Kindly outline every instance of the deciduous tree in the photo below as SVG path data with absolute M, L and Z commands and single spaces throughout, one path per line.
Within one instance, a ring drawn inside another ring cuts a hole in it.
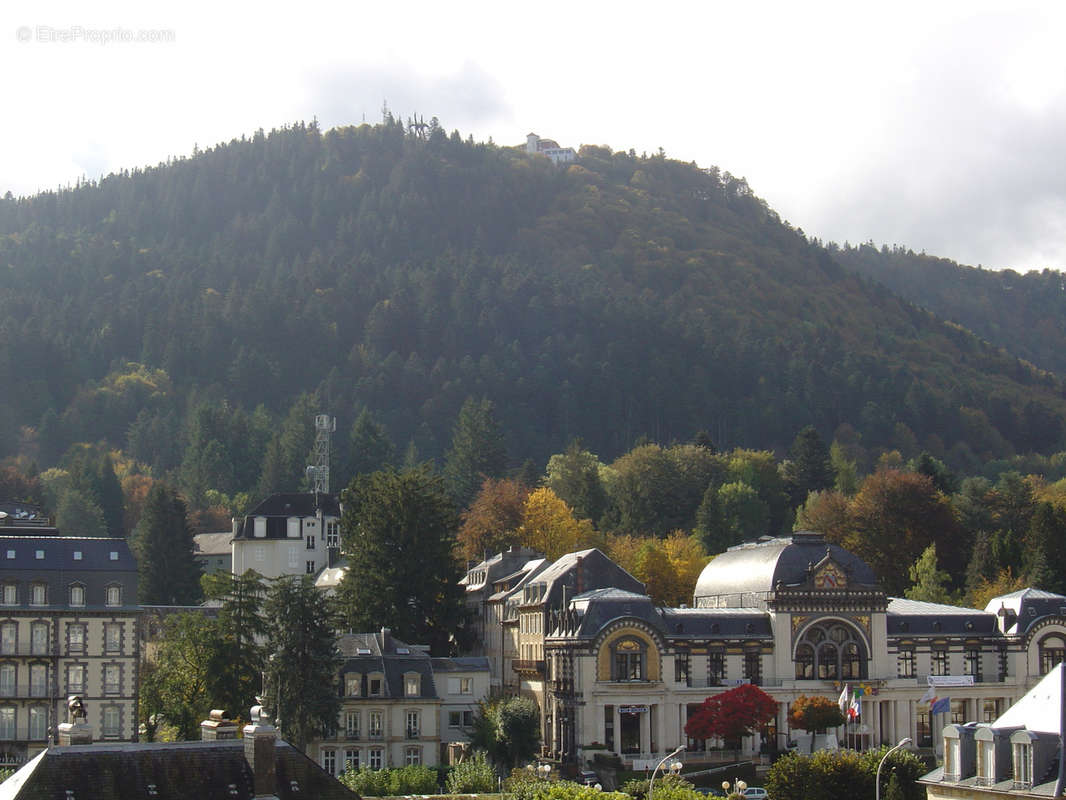
M 565 554 L 587 546 L 593 546 L 598 539 L 596 532 L 589 520 L 579 520 L 575 518 L 570 508 L 549 489 L 542 488 L 531 492 L 526 501 L 519 533 L 522 544 L 545 554 L 548 559 L 553 560 Z
M 743 684 L 735 688 L 706 698 L 695 713 L 690 716 L 685 726 L 686 736 L 697 739 L 721 738 L 732 741 L 754 733 L 772 719 L 777 713 L 777 702 L 760 688 L 752 684 Z
M 530 492 L 527 486 L 515 480 L 486 478 L 478 494 L 470 506 L 462 515 L 462 524 L 458 533 L 457 541 L 461 557 L 467 560 L 477 560 L 501 551 L 520 541 L 519 529 L 522 523 L 525 506 Z

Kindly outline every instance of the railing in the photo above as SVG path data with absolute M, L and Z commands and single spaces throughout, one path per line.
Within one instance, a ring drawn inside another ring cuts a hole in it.
M 545 670 L 545 660 L 540 660 L 516 659 L 512 662 L 512 669 L 516 672 L 530 672 L 543 673 Z

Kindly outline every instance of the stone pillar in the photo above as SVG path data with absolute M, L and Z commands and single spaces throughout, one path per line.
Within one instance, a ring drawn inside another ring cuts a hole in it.
M 237 726 L 235 722 L 229 719 L 226 710 L 212 709 L 209 714 L 209 718 L 201 723 L 201 739 L 205 741 L 230 740 L 237 738 Z
M 255 800 L 278 800 L 276 792 L 276 766 L 275 755 L 277 731 L 261 706 L 254 706 L 252 710 L 250 723 L 243 728 L 244 744 L 244 753 L 253 774 L 253 796 Z

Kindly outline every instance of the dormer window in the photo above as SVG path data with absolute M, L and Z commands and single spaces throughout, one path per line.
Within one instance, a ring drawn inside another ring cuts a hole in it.
M 1033 777 L 1032 760 L 1032 749 L 1031 744 L 1016 742 L 1013 746 L 1014 783 L 1017 788 L 1028 788 L 1032 786 Z
M 300 519 L 296 517 L 289 517 L 287 520 L 287 538 L 300 538 L 301 534 L 300 523 Z
M 995 783 L 995 741 L 979 741 L 977 747 L 977 782 L 981 785 L 989 786 Z
M 46 584 L 38 582 L 31 584 L 30 599 L 30 605 L 35 606 L 44 606 L 47 602 Z
M 416 674 L 407 674 L 405 677 L 405 696 L 411 697 L 415 697 L 419 696 L 421 692 L 420 685 L 421 684 L 420 675 Z
M 253 536 L 256 538 L 266 538 L 266 517 L 255 517 L 253 521 Z
M 361 693 L 361 689 L 362 675 L 358 673 L 350 673 L 345 675 L 345 694 L 349 697 L 358 697 Z
M 112 584 L 106 587 L 106 605 L 109 607 L 117 607 L 122 605 L 122 587 L 117 584 Z
M 382 678 L 379 676 L 371 676 L 368 681 L 369 695 L 372 696 L 380 696 L 382 693 Z
M 69 588 L 69 598 L 71 607 L 83 607 L 85 604 L 85 587 L 80 584 L 72 584 Z

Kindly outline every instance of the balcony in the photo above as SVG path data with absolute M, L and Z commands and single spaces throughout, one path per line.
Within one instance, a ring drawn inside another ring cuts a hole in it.
M 516 659 L 512 662 L 512 667 L 515 672 L 523 673 L 544 674 L 545 670 L 545 660 L 540 660 Z

